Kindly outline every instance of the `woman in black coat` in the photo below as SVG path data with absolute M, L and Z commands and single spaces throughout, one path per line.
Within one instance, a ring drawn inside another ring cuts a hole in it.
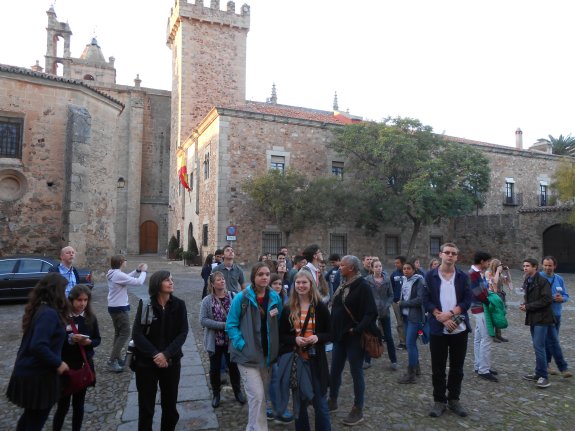
M 138 429 L 142 431 L 152 431 L 152 426 L 158 383 L 161 391 L 161 405 L 162 409 L 161 430 L 166 431 L 174 430 L 179 419 L 179 415 L 176 408 L 181 365 L 180 361 L 183 355 L 182 348 L 188 333 L 188 322 L 185 302 L 173 295 L 174 285 L 170 271 L 160 270 L 151 275 L 149 285 L 150 307 L 140 301 L 133 327 L 133 339 L 135 346 L 135 369 L 139 408 Z
M 201 276 L 204 281 L 204 285 L 202 293 L 202 299 L 207 296 L 207 292 L 208 280 L 210 275 L 212 271 L 213 258 L 213 254 L 208 254 L 205 260 L 203 267 L 202 266 Z
M 297 352 L 298 360 L 302 360 L 302 367 L 309 367 L 313 397 L 312 401 L 315 413 L 315 430 L 331 431 L 330 419 L 326 396 L 329 383 L 329 377 L 327 357 L 325 351 L 325 344 L 331 341 L 330 322 L 330 314 L 326 305 L 322 303 L 316 284 L 310 271 L 303 270 L 296 273 L 294 287 L 290 293 L 289 307 L 284 308 L 280 321 L 279 335 L 280 339 L 280 354 L 284 353 Z M 295 426 L 296 431 L 305 431 L 310 430 L 307 408 L 309 401 L 302 392 L 302 388 L 300 386 L 294 397 L 294 411 L 297 415 Z M 287 399 L 286 393 L 280 398 Z

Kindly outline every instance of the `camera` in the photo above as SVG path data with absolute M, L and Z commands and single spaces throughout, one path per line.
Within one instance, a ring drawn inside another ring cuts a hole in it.
M 457 314 L 459 315 L 453 315 L 451 318 L 452 321 L 456 323 L 457 326 L 459 326 L 465 319 L 463 315 L 461 314 Z M 448 332 L 452 332 L 454 330 L 449 330 L 448 328 Z
M 311 345 L 310 345 L 303 347 L 302 350 L 307 353 L 309 357 L 315 357 L 316 355 L 316 351 L 315 346 Z

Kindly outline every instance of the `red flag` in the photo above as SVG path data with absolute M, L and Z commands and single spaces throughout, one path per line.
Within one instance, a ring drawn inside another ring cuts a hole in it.
M 178 161 L 177 165 L 178 173 L 181 183 L 185 189 L 189 191 L 191 190 L 189 185 L 188 182 L 188 178 L 186 162 L 186 153 L 183 151 L 179 151 L 177 157 L 178 157 L 177 161 Z

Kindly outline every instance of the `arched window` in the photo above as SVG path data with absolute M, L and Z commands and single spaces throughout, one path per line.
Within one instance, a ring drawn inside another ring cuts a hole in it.
M 94 81 L 94 77 L 92 75 L 88 74 L 84 75 L 83 79 L 86 80 Z

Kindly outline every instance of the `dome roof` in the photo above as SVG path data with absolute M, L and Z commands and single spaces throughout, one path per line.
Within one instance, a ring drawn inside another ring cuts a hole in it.
M 92 38 L 91 44 L 86 45 L 85 49 L 80 57 L 80 59 L 95 63 L 107 63 L 100 48 L 97 42 L 96 38 Z

